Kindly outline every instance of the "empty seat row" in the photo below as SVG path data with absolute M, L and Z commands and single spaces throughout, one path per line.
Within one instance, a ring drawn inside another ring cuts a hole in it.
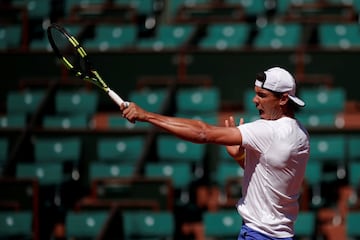
M 173 214 L 170 212 L 142 212 L 135 211 L 131 212 L 125 212 L 121 214 L 123 224 L 119 226 L 123 233 L 118 235 L 123 239 L 131 239 L 135 237 L 173 237 L 175 229 L 175 220 Z M 112 215 L 108 210 L 99 210 L 95 211 L 79 211 L 81 212 L 71 211 L 67 212 L 64 222 L 64 237 L 69 238 L 93 238 L 104 233 L 107 225 L 111 219 Z M 33 213 L 28 211 L 22 211 L 18 212 L 14 211 L 0 211 L 0 234 L 4 237 L 28 237 L 32 239 L 38 237 L 34 231 L 33 222 Z
M 98 103 L 98 92 L 94 91 L 70 90 L 60 90 L 55 94 L 54 105 L 54 110 L 48 108 L 53 104 L 52 99 L 45 99 L 47 91 L 45 90 L 14 90 L 7 93 L 6 104 L 6 114 L 1 116 L 0 128 L 14 127 L 17 128 L 25 127 L 29 119 L 37 113 L 44 106 L 45 115 L 42 120 L 43 126 L 47 127 L 74 128 L 78 127 L 85 128 L 89 127 L 92 116 L 97 111 Z
M 90 127 L 91 121 L 98 109 L 100 93 L 94 90 L 60 90 L 55 93 L 54 102 L 54 110 L 49 109 L 45 109 L 45 115 L 41 122 L 44 128 L 86 128 Z M 181 89 L 177 92 L 175 97 L 177 112 L 178 116 L 197 118 L 216 124 L 217 120 L 217 115 L 220 105 L 220 93 L 217 87 L 207 88 L 198 87 L 189 89 Z M 45 90 L 30 90 L 20 91 L 16 90 L 8 92 L 6 101 L 7 109 L 7 114 L 0 117 L 0 127 L 4 128 L 9 127 L 24 127 L 28 119 L 27 118 L 36 112 L 40 106 L 45 100 Z M 149 111 L 161 113 L 168 101 L 168 91 L 164 88 L 159 89 L 148 89 L 131 91 L 129 95 L 129 101 L 135 102 L 140 106 Z M 107 127 L 134 128 L 149 127 L 149 124 L 138 122 L 140 123 L 132 124 L 122 117 L 118 114 L 109 114 Z M 46 103 L 51 103 L 51 100 L 47 100 Z
M 136 24 L 102 24 L 100 23 L 95 26 L 93 35 L 90 35 L 82 40 L 83 46 L 89 51 L 98 51 L 103 52 L 115 50 L 131 49 L 152 51 L 173 50 L 177 50 L 184 46 L 197 43 L 198 50 L 218 50 L 241 49 L 245 47 L 251 46 L 255 49 L 292 49 L 307 43 L 303 41 L 303 25 L 295 23 L 270 23 L 262 27 L 256 29 L 257 33 L 254 37 L 251 25 L 244 23 L 215 23 L 209 24 L 203 37 L 198 35 L 196 26 L 189 24 L 162 24 L 156 27 L 153 36 L 143 37 L 138 37 L 139 31 Z M 358 47 L 360 43 L 360 36 L 357 31 L 358 27 L 356 23 L 327 23 L 318 25 L 318 47 L 325 49 L 349 49 Z M 17 25 L 8 25 L 0 26 L 0 31 L 4 33 L 0 35 L 1 42 L 0 50 L 21 48 L 23 42 L 22 29 L 22 25 Z M 31 39 L 29 46 L 30 50 L 52 51 L 44 30 L 42 37 Z M 79 24 L 66 24 L 65 26 L 70 32 L 76 36 L 84 30 L 83 26 Z
M 250 36 L 252 30 L 250 25 L 245 23 L 213 23 L 208 26 L 204 37 L 198 36 L 198 30 L 196 25 L 188 24 L 160 24 L 154 31 L 153 35 L 146 37 L 138 37 L 138 29 L 136 25 L 132 24 L 115 25 L 113 24 L 100 24 L 95 25 L 93 37 L 85 37 L 82 43 L 85 48 L 90 51 L 105 51 L 126 49 L 133 48 L 140 50 L 158 51 L 167 50 L 176 50 L 194 43 L 194 41 L 198 41 L 198 48 L 206 50 L 217 50 L 240 49 L 250 44 L 257 49 L 269 48 L 272 49 L 296 48 L 302 42 L 302 25 L 293 23 L 275 24 L 271 23 L 263 27 L 258 29 L 258 33 L 252 44 Z M 41 39 L 35 40 L 30 42 L 30 49 L 37 50 L 52 50 L 45 36 Z M 71 32 L 76 36 L 81 33 L 79 25 L 66 25 L 65 28 L 78 29 Z
M 122 176 L 121 172 L 128 176 L 130 174 L 128 171 L 122 172 L 127 167 L 131 167 L 127 170 L 134 171 L 134 167 L 142 156 L 146 139 L 142 134 L 138 136 L 124 136 L 117 138 L 108 137 L 99 139 L 97 142 L 96 156 L 89 160 L 90 164 L 95 164 L 90 169 L 92 178 L 102 176 Z M 146 174 L 162 176 L 173 176 L 177 173 L 171 169 L 177 166 L 185 172 L 191 169 L 191 165 L 200 168 L 203 166 L 206 154 L 206 145 L 187 142 L 173 136 L 165 134 L 158 136 L 156 143 L 156 151 L 158 160 L 149 158 L 145 164 Z M 359 136 L 347 136 L 336 134 L 324 136 L 322 135 L 315 135 L 310 138 L 310 144 L 312 151 L 310 157 L 309 164 L 316 163 L 321 165 L 331 165 L 344 168 L 351 163 L 359 162 L 360 156 L 358 148 L 359 140 Z M 40 164 L 55 163 L 72 162 L 77 166 L 82 156 L 82 153 L 86 148 L 80 139 L 75 137 L 50 137 L 46 138 L 34 138 L 34 158 L 35 162 Z M 216 179 L 222 179 L 227 175 L 221 172 L 223 171 L 232 176 L 241 176 L 241 170 L 231 158 L 227 154 L 224 147 L 220 147 L 216 159 L 218 166 Z M 5 154 L 10 152 L 9 143 L 6 139 L 2 138 L 1 144 L 2 154 L 2 162 L 5 162 L 8 156 Z M 18 163 L 18 170 L 22 169 L 22 165 L 31 165 L 31 162 L 25 163 Z M 313 176 L 318 177 L 320 173 Z M 181 174 L 176 175 L 181 178 Z M 229 171 L 233 171 L 232 175 Z
M 50 2 L 43 2 L 40 0 L 12 0 L 8 2 L 10 2 L 12 6 L 17 7 L 25 8 L 28 14 L 30 19 L 43 19 L 50 18 L 52 13 L 56 12 L 59 16 L 63 15 L 63 18 L 67 18 L 71 16 L 73 9 L 80 6 L 84 8 L 88 7 L 101 6 L 106 6 L 109 2 L 108 0 L 79 0 L 81 1 L 73 0 L 65 0 L 61 1 L 57 6 L 50 4 Z M 114 0 L 112 1 L 114 7 L 119 6 L 123 6 L 130 7 L 137 11 L 139 15 L 140 14 L 150 14 L 154 11 L 152 1 L 142 0 Z
M 86 176 L 89 184 L 93 181 L 100 178 L 126 178 L 134 176 L 138 172 L 139 160 L 144 150 L 144 137 L 127 136 L 129 137 L 109 138 L 98 139 L 96 155 L 87 160 L 86 168 L 81 170 L 79 166 L 83 150 L 87 148 L 78 138 L 34 138 L 34 154 L 35 162 L 19 162 L 16 167 L 16 177 L 21 178 L 37 178 L 40 185 L 60 185 L 65 182 L 76 181 Z M 146 158 L 141 175 L 145 177 L 168 178 L 174 188 L 184 194 L 188 192 L 191 185 L 204 177 L 204 168 L 208 164 L 215 164 L 213 169 L 209 173 L 211 183 L 218 187 L 223 194 L 232 189 L 225 189 L 234 179 L 240 180 L 243 175 L 243 171 L 234 160 L 229 157 L 224 147 L 220 147 L 214 163 L 210 163 L 206 156 L 206 145 L 190 143 L 169 135 L 160 135 L 156 143 L 156 152 L 157 158 Z M 312 207 L 321 207 L 321 199 L 325 200 L 321 187 L 342 180 L 357 190 L 360 176 L 358 172 L 360 156 L 359 151 L 359 137 L 355 135 L 347 136 L 339 134 L 337 135 L 313 135 L 310 139 L 311 153 L 306 172 L 305 180 L 312 189 L 314 195 L 310 201 L 314 203 Z M 0 143 L 4 153 L 10 153 L 9 144 L 4 138 Z M 1 164 L 5 164 L 8 156 L 4 156 Z
M 82 113 L 86 115 L 94 114 L 97 109 L 98 99 L 98 95 L 96 91 L 88 91 L 76 90 L 72 91 L 64 90 L 59 90 L 55 95 L 55 109 L 56 113 L 61 114 L 78 114 Z M 6 102 L 7 113 L 12 114 L 31 114 L 35 113 L 44 99 L 45 98 L 46 90 L 16 90 L 8 92 Z
M 282 15 L 289 11 L 292 6 L 299 6 L 309 4 L 314 4 L 319 3 L 319 0 L 304 0 L 300 1 L 296 0 L 280 0 L 273 4 L 268 4 L 267 2 L 259 1 L 235 0 L 224 0 L 223 3 L 234 6 L 238 5 L 242 7 L 246 15 L 252 16 L 255 15 L 264 15 L 268 11 L 272 10 L 277 12 L 276 13 Z M 185 7 L 189 8 L 194 7 L 205 4 L 211 4 L 214 0 L 196 0 L 192 1 L 180 0 L 170 0 L 170 11 L 174 16 L 180 8 Z M 360 4 L 356 1 L 331 0 L 326 2 L 329 4 L 338 4 L 348 6 L 352 6 L 359 11 L 360 7 Z
M 255 15 L 262 15 L 271 10 L 276 10 L 278 14 L 284 14 L 292 6 L 290 5 L 298 6 L 302 4 L 311 4 L 317 3 L 317 0 L 295 1 L 297 0 L 286 0 L 278 1 L 277 4 L 272 5 L 265 2 L 239 0 L 227 0 L 223 3 L 233 6 L 239 6 L 244 10 L 245 14 L 250 16 Z M 25 0 L 11 0 L 12 5 L 19 7 L 26 7 L 31 17 L 47 17 L 51 14 L 52 8 L 51 4 L 40 4 L 40 0 L 23 1 Z M 116 6 L 126 6 L 131 7 L 136 10 L 140 14 L 153 14 L 154 10 L 158 9 L 152 1 L 144 0 L 113 0 L 112 3 Z M 169 0 L 167 8 L 169 16 L 176 16 L 176 14 L 181 8 L 185 7 L 190 8 L 205 4 L 211 4 L 214 0 L 195 0 L 191 1 L 177 0 Z M 62 6 L 65 17 L 69 17 L 72 9 L 76 6 L 87 7 L 98 5 L 106 5 L 107 0 L 83 0 L 79 1 L 73 0 L 64 0 Z M 356 1 L 352 2 L 337 0 L 332 0 L 328 3 L 335 4 L 341 4 L 353 6 L 358 10 L 360 5 Z
M 173 212 L 165 211 L 132 211 L 126 210 L 119 215 L 122 223 L 117 230 L 119 235 L 122 239 L 147 238 L 174 238 L 176 231 L 176 217 Z M 100 236 L 106 234 L 112 221 L 120 221 L 107 210 L 82 210 L 80 211 L 68 211 L 64 221 L 64 232 L 62 237 L 81 238 Z M 201 222 L 203 229 L 200 234 L 205 237 L 220 238 L 237 238 L 242 224 L 242 219 L 235 209 L 227 210 L 223 209 L 215 212 L 204 212 Z M 8 237 L 17 236 L 34 237 L 35 233 L 32 223 L 32 212 L 20 212 L 2 211 L 0 214 L 0 231 L 2 235 Z M 300 212 L 295 224 L 295 233 L 297 237 L 314 237 L 318 234 L 316 220 L 317 217 L 315 212 Z M 359 232 L 356 229 L 357 218 L 360 213 L 352 212 L 347 217 L 346 222 L 349 236 L 358 236 Z

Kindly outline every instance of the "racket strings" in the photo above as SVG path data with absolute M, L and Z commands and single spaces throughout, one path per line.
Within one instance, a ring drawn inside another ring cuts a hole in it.
M 51 31 L 52 38 L 56 47 L 64 62 L 68 69 L 74 71 L 77 76 L 82 77 L 86 75 L 87 70 L 85 57 L 86 55 L 85 51 L 82 49 L 76 39 L 72 37 L 67 37 L 64 33 L 54 27 Z
M 104 90 L 107 91 L 110 89 L 108 87 L 101 77 L 92 65 L 89 60 L 86 52 L 75 37 L 67 33 L 66 30 L 58 26 L 48 28 L 49 39 L 52 46 L 55 52 L 69 70 L 78 77 L 97 85 Z

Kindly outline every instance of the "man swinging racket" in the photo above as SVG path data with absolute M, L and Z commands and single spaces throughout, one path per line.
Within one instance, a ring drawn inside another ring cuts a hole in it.
M 242 196 L 236 207 L 243 220 L 238 240 L 260 239 L 293 239 L 294 234 L 294 223 L 299 212 L 298 200 L 310 150 L 308 133 L 302 125 L 295 119 L 295 108 L 305 106 L 304 102 L 296 96 L 296 82 L 289 72 L 279 67 L 273 67 L 256 76 L 253 102 L 258 110 L 261 119 L 248 123 L 244 123 L 236 126 L 232 116 L 225 121 L 225 126 L 215 126 L 196 120 L 166 116 L 146 111 L 132 102 L 128 106 L 121 104 L 120 108 L 123 114 L 130 122 L 141 121 L 150 123 L 182 139 L 196 143 L 212 143 L 226 146 L 228 152 L 244 169 L 244 174 L 242 190 Z

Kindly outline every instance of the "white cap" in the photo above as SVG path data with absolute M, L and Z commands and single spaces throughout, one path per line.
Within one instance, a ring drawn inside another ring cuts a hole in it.
M 299 106 L 303 107 L 305 105 L 304 101 L 297 97 L 296 96 L 296 85 L 295 80 L 291 74 L 289 72 L 282 68 L 278 67 L 274 67 L 265 71 L 264 73 L 266 77 L 264 81 L 259 81 L 261 80 L 256 79 L 255 84 L 257 86 L 274 92 L 283 93 L 288 93 L 289 95 L 289 99 Z

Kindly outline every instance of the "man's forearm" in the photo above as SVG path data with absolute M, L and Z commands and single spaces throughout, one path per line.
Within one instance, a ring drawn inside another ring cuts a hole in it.
M 209 127 L 209 125 L 201 121 L 197 120 L 181 118 L 178 118 L 161 115 L 155 113 L 147 112 L 146 117 L 146 121 L 156 126 L 181 138 L 192 142 L 199 143 L 207 143 L 208 141 L 206 132 Z

